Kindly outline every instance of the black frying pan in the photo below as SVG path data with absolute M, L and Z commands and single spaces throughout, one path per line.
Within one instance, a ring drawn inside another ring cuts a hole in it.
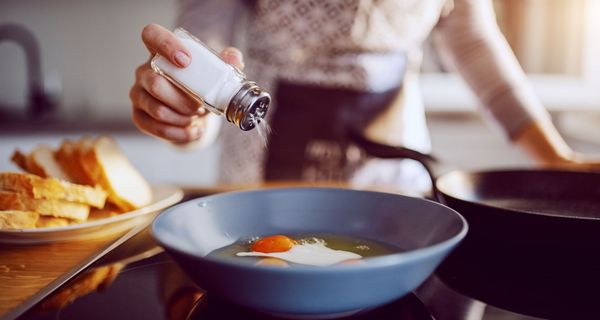
M 443 281 L 459 291 L 484 302 L 517 312 L 545 318 L 575 318 L 600 314 L 600 173 L 576 171 L 544 170 L 508 170 L 469 172 L 457 171 L 441 174 L 439 162 L 431 156 L 407 149 L 378 144 L 354 132 L 353 139 L 370 155 L 380 158 L 408 158 L 418 161 L 425 166 L 432 179 L 434 196 L 463 215 L 469 223 L 470 230 L 463 242 L 438 269 L 437 273 Z

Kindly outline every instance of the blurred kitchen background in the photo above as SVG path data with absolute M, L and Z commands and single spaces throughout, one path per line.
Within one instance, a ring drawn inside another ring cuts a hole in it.
M 134 69 L 149 57 L 139 37 L 144 25 L 154 22 L 171 27 L 175 26 L 177 1 L 168 0 L 2 0 L 0 4 L 0 25 L 12 24 L 23 27 L 30 32 L 36 46 L 25 40 L 25 47 L 5 32 L 0 34 L 0 141 L 0 171 L 14 169 L 9 159 L 15 147 L 28 151 L 37 143 L 48 143 L 55 146 L 64 138 L 88 134 L 107 133 L 117 138 L 124 151 L 149 180 L 187 184 L 210 184 L 215 182 L 219 143 L 201 152 L 183 152 L 163 142 L 140 134 L 131 123 L 128 93 L 134 77 Z M 495 4 L 499 23 L 545 106 L 551 110 L 560 129 L 576 150 L 600 153 L 600 0 L 496 0 Z M 434 153 L 450 165 L 462 168 L 502 167 L 531 164 L 520 151 L 516 150 L 475 113 L 476 101 L 460 78 L 442 69 L 432 47 L 429 43 L 426 47 L 422 88 L 427 108 Z M 29 120 L 29 112 L 40 114 L 51 121 Z M 29 96 L 32 89 L 36 94 L 35 108 L 31 109 Z M 28 39 L 28 33 L 15 27 L 19 39 Z

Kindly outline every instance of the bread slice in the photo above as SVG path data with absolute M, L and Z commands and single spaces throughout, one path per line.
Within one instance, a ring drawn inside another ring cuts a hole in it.
M 90 205 L 99 208 L 103 208 L 106 202 L 107 194 L 104 190 L 99 187 L 93 187 L 75 184 L 53 178 L 42 178 L 32 174 L 8 172 L 0 172 L 0 190 L 6 190 L 24 194 L 35 199 L 45 199 L 62 200 Z
M 0 229 L 18 229 L 35 228 L 37 222 L 39 218 L 39 214 L 35 212 L 29 211 L 8 210 L 6 211 L 0 211 Z
M 66 218 L 78 221 L 85 221 L 89 215 L 90 207 L 87 205 L 60 200 L 40 199 L 35 199 L 23 194 L 7 191 L 0 191 L 0 210 L 34 211 L 44 216 L 51 216 L 61 218 Z
M 53 149 L 46 145 L 37 145 L 26 157 L 18 150 L 14 153 L 12 158 L 15 163 L 26 170 L 27 172 L 38 175 L 42 177 L 54 177 L 63 180 L 72 182 L 69 176 L 61 167 L 55 159 Z M 23 165 L 23 157 L 25 157 L 25 164 Z
M 18 166 L 18 167 L 27 172 L 31 172 L 27 166 L 27 156 L 17 149 L 13 154 L 11 158 L 11 161 Z
M 108 192 L 108 200 L 122 210 L 127 211 L 135 209 L 146 205 L 150 203 L 152 199 L 152 193 L 149 185 L 142 176 L 122 153 L 113 139 L 106 137 L 97 137 L 92 144 L 82 145 L 82 164 L 88 175 L 104 189 Z
M 58 150 L 55 153 L 55 158 L 63 171 L 66 172 L 72 182 L 85 185 L 94 185 L 94 181 L 89 177 L 81 164 L 81 155 L 79 145 L 80 143 L 66 139 L 62 143 Z

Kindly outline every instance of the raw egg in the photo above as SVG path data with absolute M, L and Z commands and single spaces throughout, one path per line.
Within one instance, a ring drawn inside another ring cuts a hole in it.
M 252 244 L 251 248 L 252 252 L 239 252 L 235 255 L 243 257 L 246 256 L 276 258 L 290 262 L 299 264 L 315 266 L 327 266 L 337 264 L 349 260 L 362 259 L 361 255 L 352 252 L 328 248 L 323 240 L 317 239 L 310 241 L 296 241 L 286 236 L 280 235 L 276 235 L 259 239 Z

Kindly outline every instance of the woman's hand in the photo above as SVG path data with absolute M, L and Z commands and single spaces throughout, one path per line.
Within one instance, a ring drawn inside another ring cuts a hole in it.
M 189 52 L 172 32 L 157 24 L 149 24 L 142 30 L 142 39 L 150 54 L 150 59 L 135 70 L 135 82 L 130 91 L 130 97 L 132 104 L 132 118 L 137 127 L 143 132 L 179 144 L 193 141 L 201 138 L 206 124 L 202 119 L 206 112 L 200 103 L 190 97 L 172 84 L 165 78 L 154 72 L 150 66 L 150 60 L 157 52 L 165 57 L 172 63 L 180 68 L 184 68 L 190 64 L 192 58 Z M 221 51 L 221 57 L 227 62 L 243 70 L 243 58 L 241 53 L 237 48 L 230 47 Z
M 585 154 L 573 151 L 570 154 L 559 162 L 555 164 L 555 167 L 570 169 L 587 170 L 600 171 L 600 156 L 594 155 Z
M 600 156 L 583 154 L 573 151 L 567 144 L 556 129 L 551 122 L 533 122 L 527 126 L 517 138 L 515 142 L 543 167 L 587 170 L 600 170 Z

